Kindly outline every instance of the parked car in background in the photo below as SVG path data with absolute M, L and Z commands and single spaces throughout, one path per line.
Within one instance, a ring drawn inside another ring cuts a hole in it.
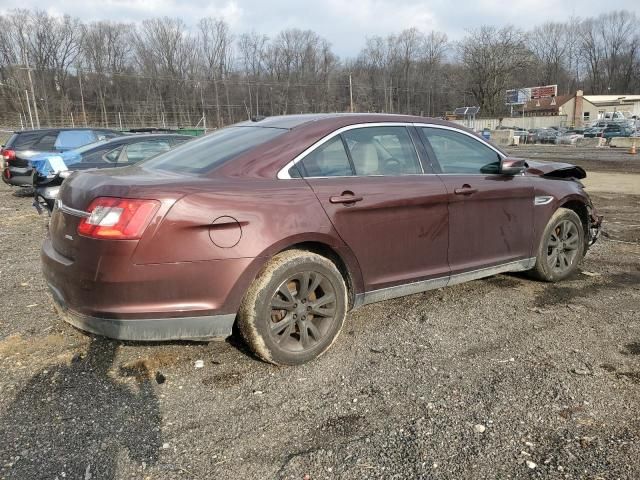
M 532 129 L 529 129 L 528 132 L 527 139 L 527 143 L 534 144 L 537 136 L 537 134 L 540 129 L 536 128 Z
M 603 126 L 593 126 L 586 129 L 585 130 L 583 134 L 584 138 L 599 138 L 603 136 L 603 131 L 604 133 L 605 127 Z
M 544 281 L 559 281 L 572 275 L 599 231 L 601 220 L 579 180 L 587 175 L 582 168 L 562 163 L 533 162 L 514 158 L 476 134 L 456 124 L 431 118 L 377 114 L 317 114 L 276 117 L 229 126 L 126 169 L 89 170 L 71 175 L 61 186 L 41 254 L 45 279 L 66 320 L 81 329 L 115 338 L 143 341 L 178 339 L 208 339 L 230 335 L 235 322 L 250 348 L 265 361 L 288 365 L 306 363 L 325 352 L 338 336 L 349 308 L 510 271 L 526 271 Z
M 625 124 L 621 123 L 609 123 L 604 129 L 602 133 L 603 138 L 624 137 L 628 137 L 632 135 L 633 130 Z
M 523 144 L 527 143 L 529 133 L 527 130 L 521 129 L 515 129 L 514 132 L 514 137 L 518 137 L 518 142 L 519 144 Z
M 538 131 L 535 137 L 535 142 L 545 144 L 554 143 L 559 133 L 556 129 L 547 128 L 549 129 L 542 129 Z
M 5 183 L 15 186 L 33 186 L 33 170 L 29 162 L 32 157 L 44 152 L 55 152 L 59 153 L 101 140 L 114 138 L 123 135 L 120 132 L 108 129 L 84 128 L 48 128 L 44 129 L 15 131 L 0 151 L 3 159 L 2 178 Z
M 555 143 L 561 145 L 575 145 L 580 138 L 584 138 L 584 129 L 575 128 L 575 129 L 567 130 L 556 137 Z
M 32 157 L 30 162 L 34 170 L 35 204 L 42 206 L 51 211 L 63 180 L 75 171 L 91 169 L 113 168 L 131 165 L 166 151 L 195 137 L 173 134 L 136 134 L 100 141 L 58 154 L 42 154 Z

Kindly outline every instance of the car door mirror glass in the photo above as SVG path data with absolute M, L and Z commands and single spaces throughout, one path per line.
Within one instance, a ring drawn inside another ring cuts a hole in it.
M 517 175 L 523 172 L 527 168 L 526 161 L 523 159 L 510 157 L 501 158 L 500 165 L 500 173 L 504 175 Z

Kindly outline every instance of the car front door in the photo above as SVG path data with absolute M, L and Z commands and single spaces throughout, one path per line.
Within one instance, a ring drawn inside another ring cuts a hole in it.
M 314 191 L 339 235 L 355 254 L 359 263 L 368 295 L 364 301 L 373 301 L 413 292 L 406 289 L 406 283 L 414 282 L 415 291 L 424 290 L 425 282 L 446 284 L 449 271 L 447 260 L 448 232 L 447 195 L 443 184 L 437 175 L 423 175 L 423 166 L 416 152 L 415 141 L 420 142 L 417 136 L 412 140 L 412 129 L 405 126 L 373 126 L 349 129 L 329 139 L 306 155 L 297 165 L 298 170 Z M 392 287 L 404 289 L 396 291 Z
M 522 175 L 504 175 L 499 173 L 500 157 L 497 150 L 474 136 L 459 130 L 434 126 L 424 126 L 419 128 L 428 151 L 447 190 L 449 210 L 449 246 L 448 257 L 452 275 L 507 263 L 528 259 L 532 256 L 534 189 L 530 179 Z

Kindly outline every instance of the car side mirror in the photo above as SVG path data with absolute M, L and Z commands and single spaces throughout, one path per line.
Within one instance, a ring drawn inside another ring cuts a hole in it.
M 523 159 L 507 157 L 505 158 L 501 158 L 500 165 L 500 174 L 507 175 L 517 175 L 525 171 L 526 167 L 527 169 L 526 161 Z

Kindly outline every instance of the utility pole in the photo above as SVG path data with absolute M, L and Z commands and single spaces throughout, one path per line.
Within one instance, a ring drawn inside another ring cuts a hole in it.
M 81 101 L 82 110 L 83 114 L 84 126 L 87 127 L 87 120 L 84 101 L 82 82 L 82 71 L 81 68 L 78 72 L 79 85 L 80 89 Z
M 204 128 L 204 132 L 206 135 L 207 129 L 206 124 L 206 120 L 205 105 L 204 101 L 202 83 L 200 86 L 201 95 L 202 113 L 203 126 Z
M 31 129 L 34 129 L 33 117 L 32 115 L 31 104 L 29 100 L 28 92 L 25 88 L 25 96 L 27 100 L 27 103 L 30 121 L 31 127 Z
M 352 76 L 350 72 L 349 77 L 349 82 L 350 102 L 350 110 L 353 114 L 354 110 L 353 95 L 352 80 Z
M 24 59 L 26 67 L 31 90 L 33 106 L 36 119 L 36 124 L 38 129 L 40 129 L 40 123 L 38 111 L 35 94 L 34 86 L 31 73 L 31 70 L 28 63 L 28 60 L 25 53 Z

